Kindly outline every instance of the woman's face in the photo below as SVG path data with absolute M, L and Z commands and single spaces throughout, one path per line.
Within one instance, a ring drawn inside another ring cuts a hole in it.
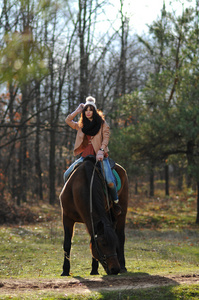
M 91 122 L 93 119 L 93 108 L 90 106 L 88 106 L 85 111 L 85 115 L 87 119 L 88 118 Z

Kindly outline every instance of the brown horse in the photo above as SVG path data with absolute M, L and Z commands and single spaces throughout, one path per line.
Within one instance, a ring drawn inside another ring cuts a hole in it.
M 93 257 L 91 275 L 95 275 L 98 274 L 98 260 L 102 265 L 107 273 L 108 274 L 116 274 L 126 272 L 124 253 L 125 231 L 124 233 L 128 199 L 128 181 L 126 172 L 120 165 L 116 164 L 115 168 L 121 179 L 121 187 L 118 193 L 120 206 L 122 211 L 119 216 L 115 216 L 111 208 L 107 209 L 107 198 L 105 194 L 105 187 L 99 171 L 95 168 L 96 164 L 89 159 L 86 159 L 71 175 L 61 191 L 60 198 L 64 230 L 64 260 L 62 276 L 70 276 L 70 259 L 71 241 L 73 234 L 73 229 L 76 222 L 81 223 L 85 223 L 86 227 L 91 238 L 90 246 Z

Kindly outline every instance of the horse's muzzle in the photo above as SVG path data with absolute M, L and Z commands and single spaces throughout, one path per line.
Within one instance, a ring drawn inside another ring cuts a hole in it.
M 117 275 L 120 271 L 120 265 L 118 261 L 117 256 L 115 256 L 111 257 L 108 261 L 107 259 L 107 262 L 105 270 L 106 271 L 108 275 Z
M 118 267 L 111 267 L 111 268 L 106 270 L 107 274 L 110 275 L 116 275 L 120 272 L 120 268 Z

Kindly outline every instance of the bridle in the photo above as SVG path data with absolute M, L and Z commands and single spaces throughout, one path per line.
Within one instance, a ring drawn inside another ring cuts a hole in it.
M 97 251 L 99 258 L 100 263 L 105 267 L 107 267 L 107 259 L 109 259 L 111 257 L 117 257 L 117 253 L 115 252 L 112 254 L 106 255 L 102 254 L 101 250 L 99 248 L 97 240 L 98 240 L 98 236 L 95 234 L 93 218 L 92 201 L 92 188 L 93 184 L 94 176 L 97 166 L 97 160 L 94 165 L 93 171 L 90 184 L 90 216 L 91 220 L 92 236 L 91 241 L 94 241 L 94 245 Z M 106 188 L 107 202 L 108 208 L 109 206 L 108 193 Z M 103 160 L 102 162 L 102 166 L 103 172 L 104 172 Z M 106 187 L 106 184 L 105 185 Z
M 94 245 L 97 251 L 99 258 L 100 263 L 107 269 L 107 259 L 109 259 L 111 257 L 117 257 L 117 253 L 115 252 L 112 254 L 106 255 L 102 254 L 101 250 L 99 249 L 97 241 L 98 238 L 95 234 L 94 239 Z

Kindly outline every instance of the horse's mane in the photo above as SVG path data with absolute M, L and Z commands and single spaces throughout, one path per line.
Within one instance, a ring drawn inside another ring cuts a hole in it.
M 104 199 L 104 190 L 105 186 L 103 184 L 102 179 L 98 172 L 100 171 L 95 171 L 93 182 L 92 192 L 93 208 L 98 217 L 98 222 L 99 220 L 102 222 L 104 233 L 104 237 L 105 237 L 108 244 L 110 245 L 114 244 L 117 240 L 117 237 L 114 230 L 113 229 L 112 224 L 109 218 L 108 218 L 105 206 Z M 85 167 L 87 180 L 89 189 L 90 189 L 90 185 L 92 174 L 93 176 L 94 163 L 91 158 L 90 160 L 89 158 L 84 161 L 84 165 Z
M 101 217 L 106 216 L 106 212 L 104 202 L 104 188 L 102 180 L 100 177 L 100 176 L 97 171 L 95 171 L 92 187 L 92 194 L 93 206 L 99 217 Z M 94 163 L 92 160 L 92 158 L 87 158 L 84 162 L 85 169 L 86 173 L 87 182 L 89 190 L 90 190 L 90 186 L 92 175 L 93 175 Z

